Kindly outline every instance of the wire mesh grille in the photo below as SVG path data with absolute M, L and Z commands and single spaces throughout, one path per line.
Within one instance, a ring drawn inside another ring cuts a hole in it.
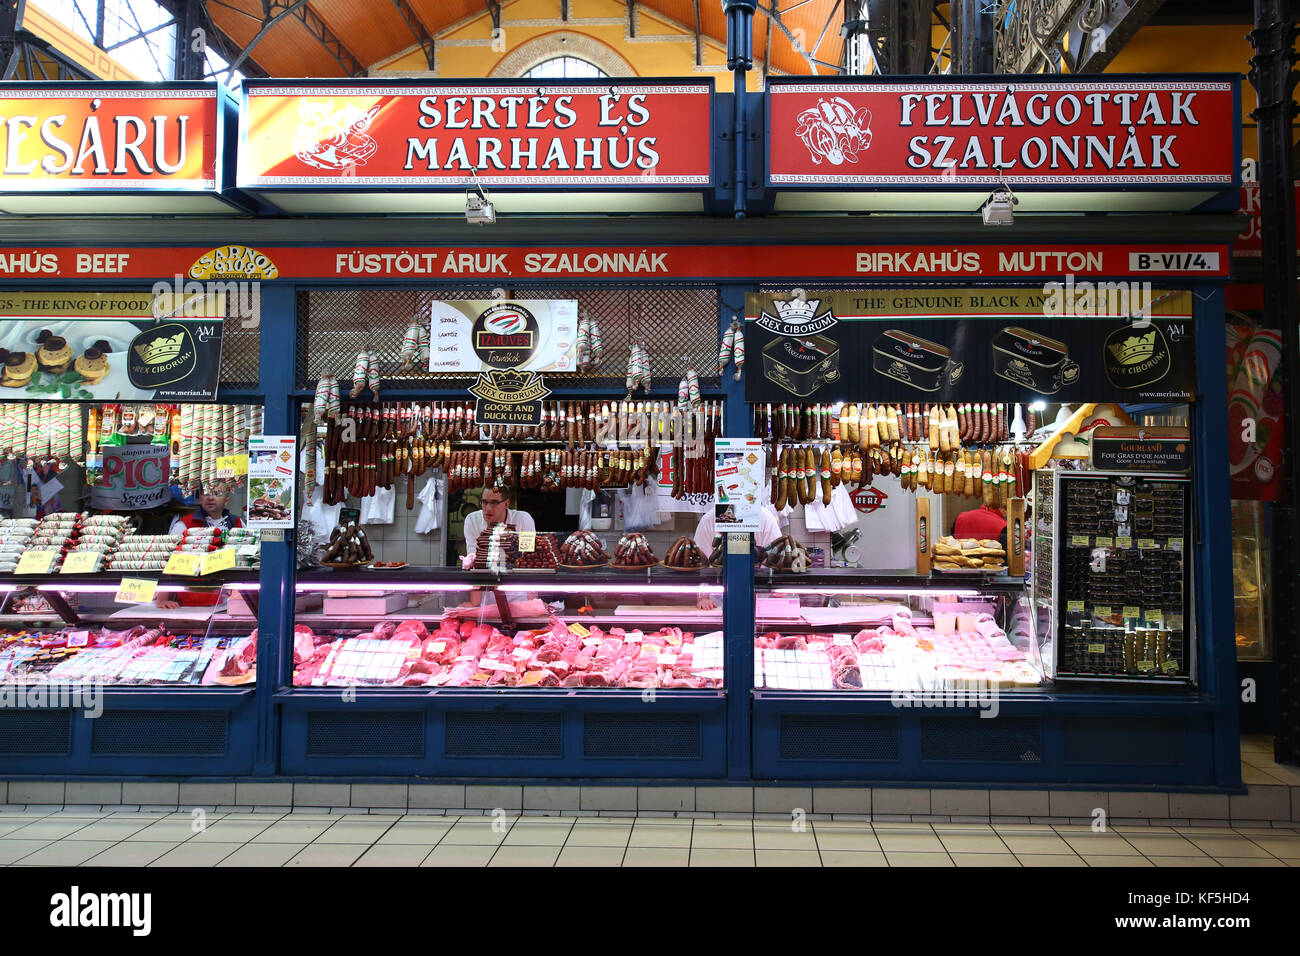
M 651 354 L 652 387 L 674 387 L 692 363 L 704 387 L 716 386 L 719 301 L 716 287 L 643 287 L 564 289 L 519 289 L 512 293 L 515 298 L 577 300 L 579 313 L 587 312 L 598 321 L 605 349 L 601 361 L 588 373 L 553 373 L 556 379 L 588 387 L 623 390 L 630 343 L 643 340 Z M 424 289 L 350 288 L 299 291 L 297 301 L 296 381 L 299 389 L 312 389 L 325 372 L 335 374 L 346 391 L 358 352 L 376 350 L 382 372 L 381 389 L 413 389 L 456 386 L 471 381 L 471 376 L 423 372 L 397 372 L 403 337 L 412 317 L 427 322 L 431 302 L 494 298 L 491 290 L 482 288 Z
M 237 295 L 227 295 L 226 316 L 223 325 L 221 363 L 219 386 L 224 389 L 254 389 L 258 387 L 260 360 L 260 300 L 256 297 L 241 297 Z

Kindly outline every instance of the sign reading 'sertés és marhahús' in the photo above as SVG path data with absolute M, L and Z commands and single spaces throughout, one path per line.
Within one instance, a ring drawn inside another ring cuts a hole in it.
M 769 87 L 769 182 L 773 185 L 820 187 L 987 185 L 999 182 L 1067 187 L 1080 185 L 1231 186 L 1240 180 L 1235 144 L 1237 83 L 1228 78 L 1191 77 L 1175 80 L 1069 77 L 1053 80 L 966 80 L 943 77 L 943 83 L 858 80 L 825 82 L 773 77 Z
M 244 81 L 238 180 L 241 187 L 267 188 L 327 185 L 333 188 L 465 188 L 472 169 L 484 185 L 580 186 L 597 188 L 700 187 L 710 184 L 710 127 L 713 81 L 625 81 L 614 79 L 592 84 L 531 81 L 492 84 L 375 82 L 350 85 Z

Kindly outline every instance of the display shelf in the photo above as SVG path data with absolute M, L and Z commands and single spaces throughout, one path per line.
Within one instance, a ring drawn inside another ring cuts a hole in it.
M 392 584 L 409 589 L 409 585 L 426 586 L 426 590 L 462 590 L 474 587 L 526 588 L 532 590 L 549 590 L 548 585 L 562 585 L 564 590 L 574 590 L 577 585 L 614 585 L 618 591 L 641 587 L 645 583 L 667 586 L 678 586 L 680 590 L 695 590 L 698 584 L 721 585 L 722 569 L 701 569 L 695 573 L 676 571 L 659 566 L 648 568 L 643 572 L 618 571 L 603 567 L 586 570 L 562 569 L 558 571 L 519 569 L 500 574 L 486 571 L 469 571 L 458 568 L 409 566 L 397 569 L 351 570 L 299 570 L 297 577 L 298 590 L 344 589 L 349 588 L 381 589 Z
M 854 568 L 816 569 L 801 573 L 776 571 L 760 568 L 755 570 L 754 587 L 775 590 L 801 588 L 815 589 L 819 591 L 854 591 L 871 594 L 905 594 L 911 591 L 930 593 L 954 593 L 983 590 L 1014 591 L 1022 590 L 1026 583 L 1024 579 L 997 575 L 984 576 L 975 574 L 959 578 L 943 574 L 917 575 L 880 575 Z
M 55 574 L 32 575 L 0 574 L 0 591 L 36 587 L 42 590 L 66 590 L 70 591 L 105 590 L 111 585 L 116 588 L 123 578 L 140 578 L 157 579 L 160 585 L 185 588 L 200 587 L 213 587 L 235 584 L 256 588 L 259 580 L 258 569 L 239 568 L 217 572 L 204 576 L 184 576 L 168 575 L 152 570 L 108 570 L 84 574 Z

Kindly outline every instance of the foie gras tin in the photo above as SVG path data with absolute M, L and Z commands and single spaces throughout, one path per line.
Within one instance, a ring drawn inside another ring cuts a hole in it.
M 1051 394 L 1078 380 L 1079 366 L 1068 357 L 1068 348 L 1065 343 L 1020 327 L 1005 327 L 992 340 L 994 373 L 1001 377 L 1029 388 L 1040 394 Z
M 826 336 L 817 334 L 804 337 L 779 337 L 768 343 L 762 350 L 763 369 L 765 378 L 797 396 L 804 397 L 810 395 L 823 384 L 837 381 L 840 375 L 840 344 Z
M 948 347 L 900 330 L 890 329 L 880 335 L 873 344 L 873 368 L 881 374 L 924 391 L 937 391 L 946 384 L 955 383 L 962 373 L 962 363 L 952 363 Z

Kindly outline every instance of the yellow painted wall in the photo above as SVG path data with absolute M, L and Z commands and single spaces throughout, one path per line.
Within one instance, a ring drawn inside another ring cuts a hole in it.
M 706 37 L 703 43 L 703 70 L 696 68 L 693 24 L 685 27 L 642 7 L 637 6 L 637 39 L 627 38 L 627 6 L 619 0 L 569 0 L 569 21 L 559 22 L 556 0 L 515 0 L 502 5 L 502 31 L 496 50 L 492 46 L 492 20 L 486 13 L 435 38 L 438 78 L 487 78 L 512 50 L 533 39 L 557 32 L 579 33 L 606 44 L 630 65 L 635 75 L 645 77 L 677 77 L 714 76 L 718 91 L 732 91 L 732 75 L 726 69 L 726 47 Z M 375 76 L 385 71 L 424 72 L 426 67 L 422 52 L 418 48 L 376 66 L 370 73 Z M 749 79 L 750 89 L 762 88 L 761 66 Z M 520 24 L 516 21 L 548 21 L 543 24 Z M 669 40 L 651 40 L 646 37 L 673 37 Z M 478 41 L 473 45 L 456 45 L 464 41 Z
M 22 27 L 34 34 L 50 42 L 54 48 L 95 75 L 106 80 L 140 80 L 138 76 L 121 65 L 109 54 L 82 39 L 46 12 L 32 4 L 28 4 L 24 11 Z

